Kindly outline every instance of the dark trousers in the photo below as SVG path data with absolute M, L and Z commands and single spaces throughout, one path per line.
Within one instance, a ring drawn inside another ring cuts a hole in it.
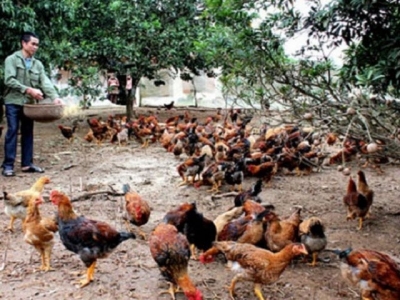
M 21 124 L 21 167 L 31 166 L 33 162 L 33 144 L 34 138 L 33 134 L 34 128 L 34 124 L 33 120 L 27 117 L 23 113 L 23 106 L 11 104 L 6 104 L 5 107 L 6 107 L 7 131 L 5 137 L 4 150 L 5 158 L 3 162 L 2 167 L 7 170 L 10 169 L 14 169 L 14 165 L 16 157 L 17 151 L 17 146 L 18 132 Z

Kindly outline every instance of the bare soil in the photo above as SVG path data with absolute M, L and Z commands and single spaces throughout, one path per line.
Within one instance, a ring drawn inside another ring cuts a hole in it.
M 233 204 L 232 197 L 212 200 L 206 186 L 200 188 L 186 187 L 176 188 L 180 181 L 176 167 L 184 157 L 179 160 L 156 143 L 143 150 L 135 140 L 122 148 L 107 143 L 101 146 L 90 144 L 82 139 L 88 130 L 84 123 L 77 133 L 78 139 L 70 146 L 60 133 L 56 125 L 65 121 L 45 124 L 37 123 L 35 139 L 35 163 L 44 168 L 53 182 L 46 189 L 45 196 L 55 187 L 65 191 L 72 197 L 81 196 L 84 192 L 109 191 L 121 192 L 122 184 L 127 183 L 149 201 L 152 208 L 150 221 L 141 228 L 148 234 L 161 220 L 167 211 L 186 201 L 196 201 L 199 210 L 208 218 L 213 219 Z M 46 297 L 53 299 L 170 299 L 169 294 L 158 294 L 168 288 L 150 254 L 147 242 L 141 239 L 125 241 L 107 258 L 98 261 L 94 283 L 80 290 L 75 283 L 80 278 L 70 273 L 85 270 L 84 265 L 74 253 L 67 251 L 57 236 L 52 258 L 52 266 L 56 271 L 45 273 L 36 271 L 40 263 L 38 253 L 23 241 L 21 222 L 17 220 L 15 233 L 0 231 L 0 270 L 0 299 L 42 299 Z M 385 175 L 379 175 L 372 169 L 365 170 L 370 185 L 375 191 L 375 198 L 372 210 L 373 217 L 365 222 L 365 227 L 360 231 L 356 231 L 357 221 L 346 222 L 346 213 L 342 201 L 347 185 L 347 177 L 337 171 L 335 167 L 325 167 L 321 172 L 302 177 L 290 176 L 280 176 L 273 179 L 272 188 L 264 188 L 260 196 L 264 201 L 275 205 L 277 213 L 289 215 L 294 205 L 303 205 L 302 217 L 318 216 L 325 222 L 329 248 L 363 247 L 386 252 L 400 258 L 400 233 L 398 229 L 400 221 L 399 185 L 400 171 L 397 166 L 384 166 Z M 280 299 L 359 299 L 358 291 L 344 282 L 340 275 L 338 259 L 326 251 L 320 254 L 322 260 L 314 269 L 299 260 L 290 265 L 275 285 L 263 287 L 264 296 L 271 300 Z M 227 287 L 234 275 L 220 262 L 204 265 L 191 260 L 189 271 L 191 277 L 206 299 L 229 299 Z M 75 210 L 90 218 L 105 221 L 121 230 L 125 230 L 121 217 L 123 210 L 123 197 L 103 193 L 85 198 L 73 203 Z M 1 178 L 1 184 L 7 191 L 14 192 L 28 188 L 41 174 L 24 174 L 17 168 L 17 178 Z M 236 299 L 255 299 L 251 283 L 238 283 Z M 96 115 L 125 112 L 122 108 L 112 111 L 91 108 L 89 114 Z M 42 207 L 42 215 L 51 215 L 56 211 L 52 204 L 46 202 Z M 163 121 L 177 111 L 160 111 L 159 120 Z M 9 220 L 3 212 L 0 216 L 0 228 L 6 228 Z M 201 119 L 208 114 L 207 110 L 193 110 L 192 113 Z M 255 179 L 247 178 L 244 183 L 244 188 L 249 188 Z M 155 109 L 141 108 L 140 113 L 154 113 Z M 352 163 L 352 175 L 356 173 L 358 166 Z M 177 299 L 184 299 L 184 294 L 177 294 Z M 3 148 L 4 136 L 0 141 L 0 147 Z M 0 208 L 2 212 L 4 205 L 1 200 Z

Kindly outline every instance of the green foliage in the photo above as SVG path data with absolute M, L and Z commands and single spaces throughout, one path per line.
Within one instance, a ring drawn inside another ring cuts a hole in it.
M 72 29 L 69 41 L 73 50 L 66 59 L 68 67 L 75 65 L 84 66 L 96 64 L 100 70 L 112 71 L 120 75 L 131 74 L 133 85 L 132 94 L 135 95 L 135 91 L 142 77 L 159 80 L 159 71 L 163 69 L 171 69 L 172 76 L 177 76 L 179 71 L 183 73 L 184 78 L 191 80 L 193 75 L 199 75 L 201 70 L 207 70 L 208 68 L 200 54 L 195 52 L 195 42 L 206 27 L 204 20 L 200 18 L 201 12 L 201 2 L 188 0 L 182 1 L 139 0 L 134 2 L 126 0 L 111 0 L 107 1 L 93 0 L 76 0 L 75 4 L 83 9 L 76 10 L 76 20 L 79 20 Z M 132 106 L 131 99 L 127 99 L 127 115 L 131 116 Z
M 360 76 L 364 78 L 373 76 L 375 80 L 367 82 L 373 86 L 375 92 L 383 93 L 388 91 L 391 86 L 400 91 L 400 40 L 399 36 L 400 28 L 400 1 L 386 0 L 371 1 L 357 0 L 352 1 L 340 0 L 331 2 L 325 7 L 319 7 L 315 5 L 310 15 L 307 19 L 305 25 L 310 31 L 312 37 L 322 37 L 328 41 L 332 47 L 345 43 L 347 46 L 345 63 L 340 73 L 344 83 L 362 84 L 366 80 L 360 81 Z M 370 75 L 372 70 L 376 75 Z
M 97 67 L 81 68 L 77 67 L 73 69 L 73 76 L 69 80 L 69 86 L 66 88 L 60 91 L 61 96 L 74 96 L 80 98 L 79 105 L 85 109 L 90 107 L 92 102 L 100 96 L 102 88 L 99 72 Z

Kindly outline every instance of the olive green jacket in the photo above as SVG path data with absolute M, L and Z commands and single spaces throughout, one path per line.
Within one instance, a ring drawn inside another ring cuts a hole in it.
M 5 61 L 5 78 L 4 82 L 6 87 L 5 91 L 4 100 L 4 104 L 11 104 L 22 105 L 26 103 L 34 103 L 33 99 L 25 93 L 28 87 L 41 89 L 44 94 L 44 97 L 50 98 L 53 100 L 59 97 L 55 87 L 45 73 L 44 66 L 39 60 L 32 58 L 32 64 L 29 70 L 26 69 L 23 55 L 21 50 L 20 50 L 7 57 Z

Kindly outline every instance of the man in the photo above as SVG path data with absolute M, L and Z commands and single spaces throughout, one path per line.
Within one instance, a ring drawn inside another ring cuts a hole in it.
M 19 128 L 21 124 L 21 162 L 22 172 L 37 173 L 44 173 L 43 169 L 33 164 L 33 143 L 34 139 L 33 134 L 34 122 L 23 114 L 23 104 L 44 100 L 44 94 L 58 104 L 63 104 L 49 78 L 46 76 L 43 64 L 38 60 L 33 57 L 37 50 L 39 45 L 39 39 L 37 35 L 31 32 L 24 32 L 21 37 L 21 45 L 22 49 L 7 57 L 5 61 L 5 88 L 4 102 L 6 110 L 7 128 L 4 147 L 5 157 L 2 166 L 3 170 L 2 175 L 8 177 L 15 176 L 14 166 L 17 150 L 17 140 Z

